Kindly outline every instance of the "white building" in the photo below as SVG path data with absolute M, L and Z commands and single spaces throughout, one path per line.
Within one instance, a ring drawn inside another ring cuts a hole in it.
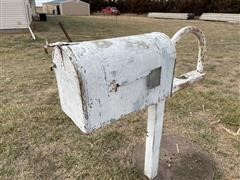
M 90 4 L 80 0 L 55 0 L 45 3 L 43 3 L 43 13 L 50 14 L 60 15 L 73 16 L 89 16 L 90 14 Z
M 32 21 L 32 16 L 36 15 L 36 11 L 35 0 L 0 0 L 0 29 L 23 29 L 28 28 Z

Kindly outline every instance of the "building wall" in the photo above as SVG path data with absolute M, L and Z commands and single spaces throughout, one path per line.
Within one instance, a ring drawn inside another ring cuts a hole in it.
M 55 5 L 51 4 L 46 4 L 48 3 L 44 4 L 43 5 L 42 9 L 43 13 L 49 14 L 53 14 L 53 10 L 57 11 L 55 9 Z
M 41 7 L 36 7 L 36 13 L 43 13 L 43 8 Z
M 31 12 L 34 17 L 36 14 L 36 7 L 35 0 L 29 0 L 30 5 L 31 9 Z
M 0 29 L 16 29 L 27 28 L 30 24 L 32 20 L 32 16 L 30 4 L 28 0 L 0 0 Z
M 30 3 L 30 0 L 23 0 L 25 13 L 27 23 L 27 27 L 31 24 L 32 20 L 33 13 L 33 9 L 36 7 L 32 7 Z M 22 0 L 18 0 L 20 1 Z
M 73 1 L 67 1 L 69 2 L 65 2 L 61 3 L 61 15 L 68 15 L 85 16 L 89 16 L 90 14 L 90 5 L 87 3 L 81 1 L 77 2 Z

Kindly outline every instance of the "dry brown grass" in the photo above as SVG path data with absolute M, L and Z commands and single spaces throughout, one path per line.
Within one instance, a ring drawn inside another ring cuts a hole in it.
M 51 62 L 51 56 L 44 54 L 42 47 L 46 38 L 51 42 L 66 40 L 56 23 L 61 20 L 74 41 L 79 41 L 114 37 L 156 31 L 164 32 L 171 37 L 179 29 L 187 25 L 195 25 L 202 29 L 206 35 L 208 46 L 208 53 L 205 66 L 207 76 L 205 80 L 200 83 L 178 93 L 168 100 L 164 125 L 164 133 L 176 133 L 188 137 L 212 154 L 217 166 L 217 173 L 215 179 L 240 179 L 240 144 L 239 137 L 235 137 L 229 134 L 220 127 L 224 126 L 235 132 L 240 126 L 240 106 L 239 102 L 240 68 L 239 56 L 240 40 L 239 26 L 233 24 L 196 21 L 161 20 L 131 17 L 119 17 L 116 25 L 115 19 L 111 17 L 51 17 L 47 23 L 43 22 L 34 24 L 34 30 L 38 38 L 35 42 L 31 40 L 29 33 L 1 34 L 0 43 L 0 59 L 1 63 L 0 88 L 0 133 L 1 137 L 0 146 L 0 179 L 111 179 L 142 179 L 141 173 L 136 170 L 131 161 L 131 154 L 136 143 L 145 141 L 146 115 L 145 111 L 128 116 L 124 120 L 85 136 L 61 110 L 54 75 L 49 69 Z M 178 46 L 177 74 L 188 71 L 195 67 L 197 47 L 196 41 L 192 37 L 188 37 Z M 211 123 L 219 120 L 219 123 L 210 126 Z

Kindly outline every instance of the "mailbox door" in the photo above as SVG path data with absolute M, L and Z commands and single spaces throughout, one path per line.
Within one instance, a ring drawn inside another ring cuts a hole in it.
M 67 53 L 60 48 L 59 47 L 55 47 L 53 62 L 55 65 L 54 69 L 57 81 L 59 95 L 62 109 L 74 122 L 82 131 L 86 133 L 87 131 L 85 127 L 86 127 L 86 122 L 85 117 L 87 112 L 83 110 L 82 95 L 81 95 L 79 78 L 77 74 L 77 72 L 71 60 L 71 55 Z

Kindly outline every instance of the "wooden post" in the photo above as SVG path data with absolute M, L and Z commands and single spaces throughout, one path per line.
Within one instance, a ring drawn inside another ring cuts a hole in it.
M 148 107 L 148 112 L 147 131 L 146 144 L 145 153 L 145 157 L 144 174 L 150 179 L 152 179 L 156 177 L 158 172 L 158 168 L 160 152 L 160 146 L 162 133 L 163 121 L 164 112 L 165 100 L 163 100 L 154 105 L 152 105 Z
M 70 37 L 67 32 L 63 26 L 64 25 L 60 22 L 59 21 L 59 25 L 65 35 L 69 42 L 73 42 L 72 41 Z

